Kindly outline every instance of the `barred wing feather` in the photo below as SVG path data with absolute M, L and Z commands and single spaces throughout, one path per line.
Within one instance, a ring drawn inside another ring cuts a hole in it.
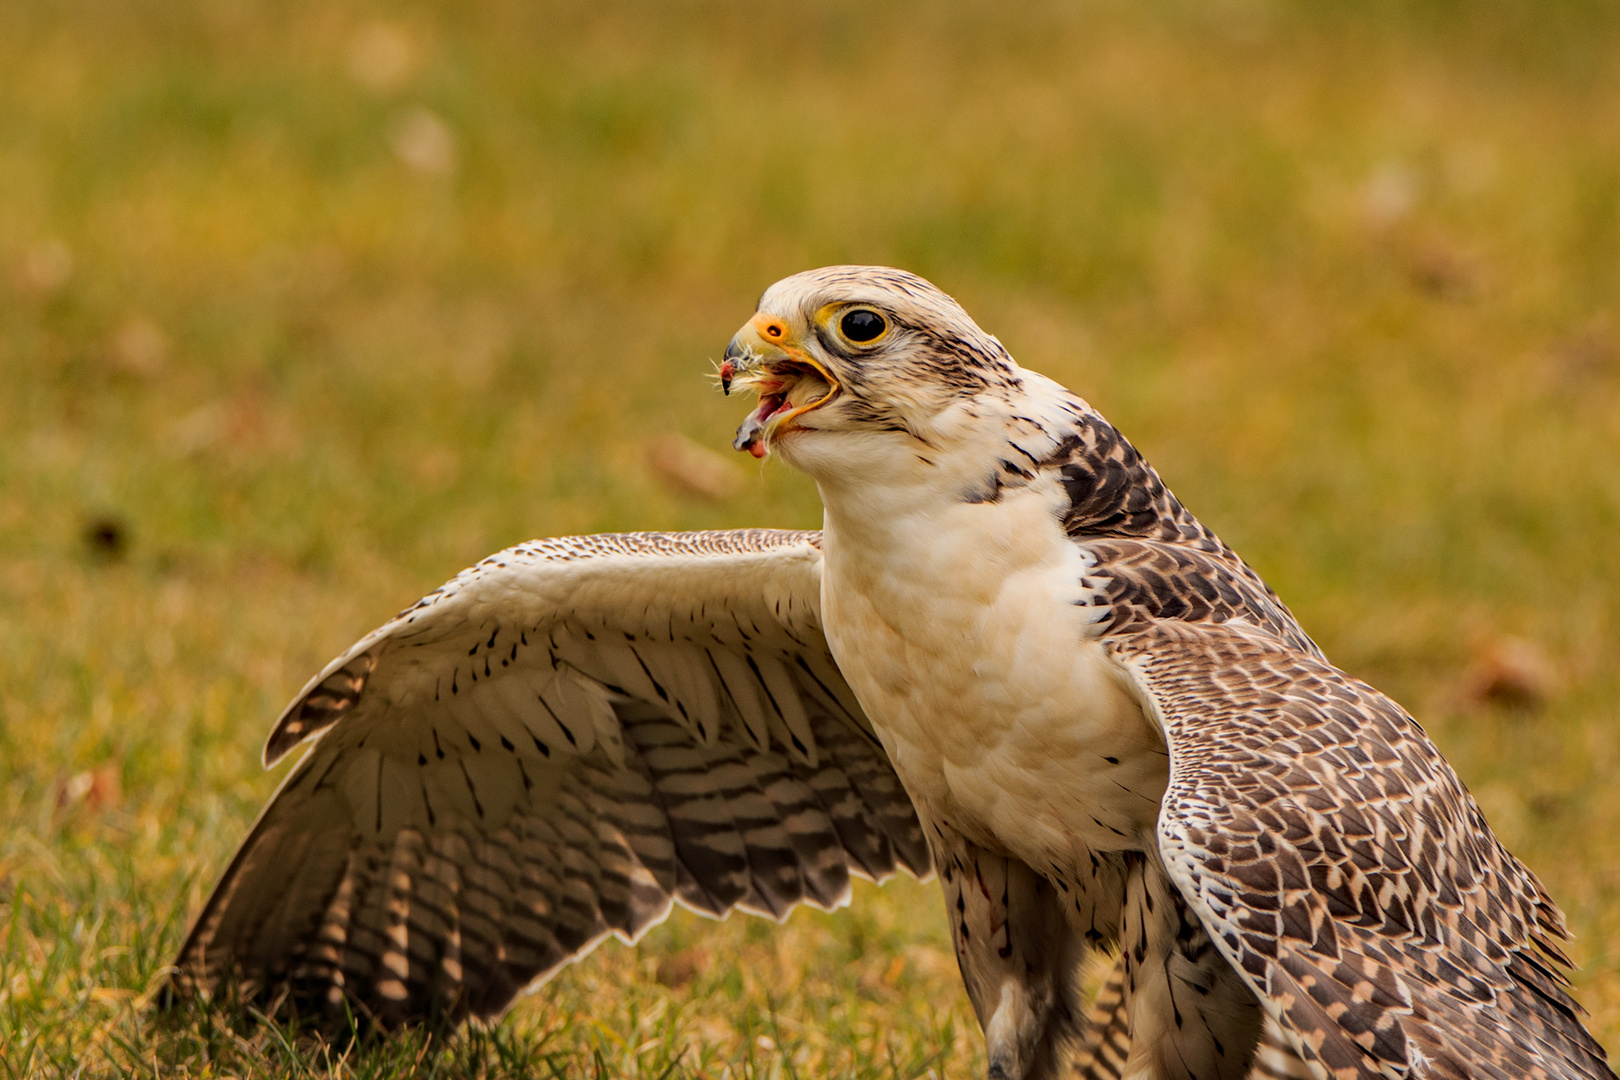
M 717 917 L 737 908 L 781 918 L 800 901 L 831 909 L 847 900 L 851 872 L 880 881 L 902 867 L 921 877 L 930 872 L 927 847 L 912 806 L 827 648 L 818 618 L 821 557 L 817 533 L 751 531 L 606 535 L 538 541 L 504 551 L 469 569 L 361 641 L 310 682 L 277 723 L 265 747 L 267 765 L 307 739 L 314 743 L 265 809 L 202 911 L 176 962 L 171 986 L 180 996 L 226 988 L 264 997 L 285 990 L 302 1010 L 340 1015 L 347 1007 L 384 1024 L 499 1014 L 521 993 L 612 933 L 629 942 L 666 916 L 674 902 Z

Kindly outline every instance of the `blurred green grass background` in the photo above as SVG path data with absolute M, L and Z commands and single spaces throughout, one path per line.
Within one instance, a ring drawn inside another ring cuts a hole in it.
M 697 466 L 659 466 L 678 436 L 720 453 L 745 407 L 716 393 L 708 364 L 769 282 L 812 265 L 848 261 L 900 264 L 950 290 L 1026 364 L 1074 386 L 1132 436 L 1186 502 L 1264 573 L 1335 660 L 1412 707 L 1454 762 L 1507 842 L 1539 872 L 1572 918 L 1580 993 L 1603 1040 L 1620 1037 L 1620 15 L 1615 3 L 1047 2 L 770 3 L 359 3 L 346 0 L 11 0 L 0 7 L 0 903 L 0 1060 L 4 1075 L 308 1075 L 466 1074 L 823 1076 L 977 1075 L 983 1061 L 931 885 L 861 889 L 852 912 L 713 925 L 681 915 L 633 951 L 611 944 L 519 1006 L 506 1025 L 438 1052 L 421 1039 L 343 1052 L 216 1017 L 168 1027 L 142 1019 L 137 1004 L 275 780 L 256 766 L 267 723 L 312 671 L 399 607 L 489 551 L 539 534 L 819 522 L 814 489 L 788 470 L 678 452 Z

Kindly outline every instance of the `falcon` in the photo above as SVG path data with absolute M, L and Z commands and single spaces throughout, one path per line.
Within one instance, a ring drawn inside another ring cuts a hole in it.
M 899 269 L 831 266 L 777 282 L 726 349 L 721 384 L 759 395 L 734 444 L 758 457 L 771 453 L 815 479 L 826 510 L 822 532 L 744 531 L 587 536 L 522 543 L 463 572 L 351 647 L 311 681 L 273 727 L 266 764 L 309 742 L 199 915 L 170 976 L 174 996 L 278 995 L 308 1016 L 357 1014 L 380 1026 L 491 1016 L 610 934 L 631 942 L 678 904 L 717 917 L 737 909 L 780 918 L 800 902 L 830 909 L 847 901 L 851 875 L 937 874 L 966 988 L 985 1034 L 990 1078 L 1614 1078 L 1568 991 L 1565 920 L 1536 877 L 1495 838 L 1474 800 L 1418 724 L 1391 699 L 1333 666 L 1257 574 L 1181 505 L 1133 446 L 1083 399 L 1017 363 L 939 288 Z M 1079 973 L 1094 950 L 1114 959 L 1100 995 L 1085 1001 Z

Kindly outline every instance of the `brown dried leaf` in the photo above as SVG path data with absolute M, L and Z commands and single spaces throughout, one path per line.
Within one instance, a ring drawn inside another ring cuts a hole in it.
M 723 500 L 735 494 L 743 478 L 737 467 L 718 453 L 678 433 L 667 433 L 649 440 L 646 449 L 647 464 L 655 475 L 684 493 L 715 501 Z
M 1543 649 L 1534 642 L 1514 637 L 1500 637 L 1487 642 L 1478 651 L 1474 662 L 1465 678 L 1465 692 L 1468 698 L 1477 703 L 1493 702 L 1527 708 L 1539 707 L 1556 691 L 1559 681 L 1556 668 Z
M 106 764 L 95 769 L 78 772 L 57 782 L 54 795 L 54 809 L 58 816 L 71 809 L 81 807 L 92 812 L 116 808 L 122 801 L 121 777 L 117 766 Z

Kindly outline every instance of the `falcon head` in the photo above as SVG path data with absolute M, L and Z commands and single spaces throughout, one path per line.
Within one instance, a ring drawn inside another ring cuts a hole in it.
M 997 339 L 980 329 L 952 298 L 924 279 L 903 271 L 884 267 L 836 266 L 803 272 L 775 283 L 763 294 L 756 313 L 729 342 L 719 376 L 727 394 L 736 386 L 756 391 L 760 402 L 738 429 L 734 447 L 760 458 L 773 451 L 813 475 L 824 471 L 833 457 L 845 459 L 863 442 L 905 440 L 933 446 L 953 428 L 952 418 L 977 397 L 1018 387 L 1020 371 Z

